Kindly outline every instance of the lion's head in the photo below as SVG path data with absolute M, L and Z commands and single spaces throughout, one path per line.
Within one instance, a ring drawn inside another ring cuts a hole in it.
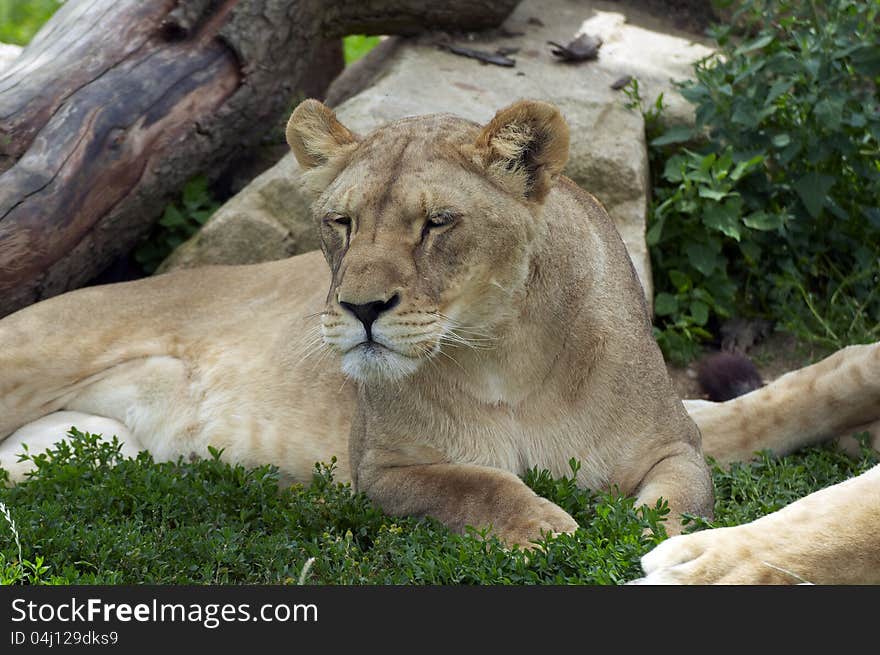
M 306 100 L 295 109 L 287 126 L 287 140 L 303 170 L 306 186 L 314 192 L 313 213 L 320 227 L 322 249 L 333 274 L 321 323 L 325 345 L 340 352 L 345 373 L 360 380 L 393 379 L 414 373 L 423 362 L 447 348 L 490 340 L 498 327 L 512 318 L 517 296 L 523 293 L 529 272 L 531 245 L 540 222 L 540 209 L 556 175 L 561 171 L 568 157 L 568 129 L 557 108 L 543 102 L 521 101 L 501 111 L 484 127 L 450 115 L 434 115 L 404 119 L 385 126 L 361 139 L 341 124 L 331 110 L 316 100 Z

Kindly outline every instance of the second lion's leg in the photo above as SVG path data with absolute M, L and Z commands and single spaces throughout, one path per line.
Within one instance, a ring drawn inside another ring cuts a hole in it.
M 658 584 L 789 584 L 801 582 L 820 584 L 880 584 L 880 549 L 875 536 L 880 517 L 880 465 L 859 476 L 811 494 L 779 510 L 749 523 L 733 527 L 711 529 L 668 539 L 641 559 L 646 577 L 639 582 Z
M 880 417 L 880 342 L 871 345 L 849 346 L 815 364 L 786 374 L 766 386 L 729 401 L 720 403 L 686 402 L 687 411 L 701 429 L 704 452 L 723 464 L 750 459 L 757 450 L 769 449 L 779 456 L 827 438 L 856 430 Z
M 674 452 L 657 462 L 646 474 L 637 488 L 637 505 L 654 506 L 660 497 L 668 502 L 670 513 L 666 523 L 667 534 L 673 535 L 681 533 L 681 514 L 685 513 L 712 518 L 714 507 L 714 491 L 710 472 L 699 450 L 684 445 L 680 450 Z

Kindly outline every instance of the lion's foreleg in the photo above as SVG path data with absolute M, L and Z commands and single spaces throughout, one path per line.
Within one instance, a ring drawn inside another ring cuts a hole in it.
M 555 504 L 537 495 L 512 473 L 488 467 L 462 464 L 427 464 L 421 465 L 382 467 L 361 467 L 358 478 L 358 488 L 365 493 L 385 511 L 393 515 L 426 515 L 437 519 L 453 530 L 463 532 L 466 526 L 491 529 L 494 534 L 506 544 L 527 547 L 544 535 L 573 531 L 578 527 L 573 518 Z

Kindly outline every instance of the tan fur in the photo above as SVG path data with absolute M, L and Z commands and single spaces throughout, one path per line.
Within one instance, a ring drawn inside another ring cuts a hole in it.
M 528 545 L 543 533 L 573 531 L 576 522 L 560 508 L 532 493 L 518 477 L 534 466 L 565 474 L 571 457 L 582 461 L 577 482 L 593 489 L 616 487 L 645 504 L 668 499 L 674 533 L 681 512 L 711 515 L 712 489 L 697 430 L 673 391 L 654 339 L 642 292 L 618 233 L 598 202 L 560 174 L 568 152 L 568 130 L 557 109 L 545 103 L 520 102 L 502 111 L 484 128 L 446 114 L 401 120 L 361 139 L 341 125 L 329 109 L 309 100 L 294 111 L 286 135 L 315 195 L 314 212 L 324 251 L 266 264 L 184 271 L 130 283 L 79 290 L 35 305 L 0 321 L 0 437 L 62 409 L 115 419 L 159 460 L 206 453 L 209 444 L 224 449 L 224 458 L 246 464 L 275 463 L 290 480 L 307 480 L 315 462 L 338 457 L 338 478 L 349 479 L 390 514 L 433 515 L 454 529 L 490 526 L 506 543 Z M 350 308 L 368 303 L 393 304 L 371 324 L 373 343 Z
M 880 465 L 859 476 L 812 494 L 766 516 L 745 525 L 710 530 L 669 539 L 643 558 L 642 564 L 646 577 L 639 582 L 655 584 L 788 584 L 806 582 L 817 584 L 880 584 Z M 721 403 L 685 402 L 701 429 L 705 451 L 722 463 L 748 459 L 754 451 L 769 449 L 780 455 L 833 436 L 869 430 L 874 448 L 880 448 L 880 343 L 848 347 L 814 365 L 786 374 L 772 383 L 737 399 Z
M 880 418 L 880 344 L 849 346 L 813 365 L 786 374 L 769 384 L 745 395 L 723 403 L 686 403 L 689 412 L 702 430 L 704 452 L 723 464 L 731 462 L 748 460 L 756 450 L 768 449 L 779 455 L 785 455 L 799 448 L 843 433 L 856 431 L 862 426 Z

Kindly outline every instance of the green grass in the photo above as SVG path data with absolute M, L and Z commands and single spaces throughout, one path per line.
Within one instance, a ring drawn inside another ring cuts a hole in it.
M 577 519 L 581 527 L 574 535 L 559 537 L 527 557 L 520 550 L 505 551 L 496 541 L 481 534 L 455 535 L 433 520 L 388 517 L 347 486 L 334 482 L 328 467 L 318 467 L 311 485 L 279 489 L 277 472 L 269 467 L 248 470 L 213 459 L 194 462 L 156 463 L 144 452 L 136 459 L 120 460 L 117 448 L 90 435 L 75 435 L 69 445 L 61 445 L 48 456 L 35 456 L 36 475 L 22 485 L 0 489 L 0 500 L 9 512 L 6 520 L 0 515 L 0 582 L 79 584 L 165 583 L 292 584 L 298 581 L 308 559 L 315 558 L 304 582 L 316 584 L 615 584 L 640 576 L 639 557 L 663 538 L 663 508 L 634 508 L 632 499 L 613 493 L 594 493 L 576 488 L 572 478 L 553 479 L 545 472 L 532 471 L 525 479 L 537 492 L 557 502 Z M 713 469 L 717 496 L 715 525 L 729 525 L 751 520 L 808 493 L 866 470 L 879 459 L 866 449 L 860 459 L 851 459 L 828 445 L 780 459 L 765 457 L 754 463 L 735 466 L 730 472 Z M 705 521 L 693 521 L 690 527 L 705 527 Z
M 27 44 L 38 30 L 51 16 L 61 4 L 55 0 L 0 0 L 0 42 L 21 45 Z

